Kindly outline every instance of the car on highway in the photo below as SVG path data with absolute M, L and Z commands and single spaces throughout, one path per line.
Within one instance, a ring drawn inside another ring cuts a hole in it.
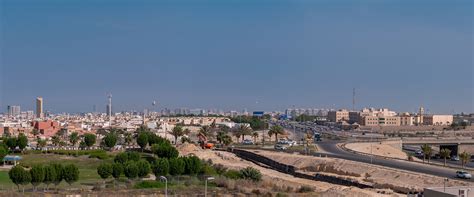
M 252 140 L 246 139 L 244 140 L 243 140 L 242 144 L 245 145 L 253 145 L 254 144 Z
M 451 159 L 451 161 L 459 161 L 459 157 L 457 156 L 452 156 Z
M 286 150 L 287 148 L 288 147 L 282 144 L 276 144 L 274 147 L 275 150 Z
M 472 177 L 473 176 L 469 173 L 465 171 L 457 171 L 456 173 L 456 177 L 458 178 L 467 179 L 471 179 Z

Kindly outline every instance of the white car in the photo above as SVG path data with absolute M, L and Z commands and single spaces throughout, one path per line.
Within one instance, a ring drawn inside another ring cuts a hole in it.
M 472 177 L 473 176 L 469 173 L 464 171 L 457 171 L 456 173 L 456 177 L 464 179 L 471 179 Z

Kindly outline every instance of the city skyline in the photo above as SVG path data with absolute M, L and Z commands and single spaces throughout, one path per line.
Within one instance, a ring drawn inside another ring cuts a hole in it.
M 398 111 L 412 112 L 422 105 L 434 113 L 448 114 L 474 111 L 473 72 L 472 1 L 458 1 L 447 3 L 440 1 L 381 2 L 377 3 L 369 1 L 343 4 L 327 1 L 313 3 L 306 1 L 263 1 L 259 3 L 248 1 L 231 2 L 207 1 L 196 3 L 134 1 L 83 3 L 79 1 L 45 1 L 2 1 L 0 77 L 0 106 L 3 112 L 8 105 L 20 105 L 23 110 L 34 109 L 34 98 L 41 96 L 45 99 L 43 109 L 58 112 L 87 112 L 97 105 L 97 111 L 105 111 L 107 92 L 114 94 L 114 111 L 149 108 L 156 99 L 158 108 L 203 108 L 263 110 L 282 110 L 293 106 L 352 109 L 352 90 L 357 88 L 356 109 L 364 107 L 385 107 Z

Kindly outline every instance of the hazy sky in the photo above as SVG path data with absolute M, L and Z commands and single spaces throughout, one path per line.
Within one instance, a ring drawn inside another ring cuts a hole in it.
M 144 109 L 155 100 L 163 107 L 281 110 L 294 105 L 298 107 L 352 107 L 352 88 L 357 90 L 357 107 L 386 107 L 401 111 L 413 111 L 421 105 L 435 113 L 474 112 L 473 1 L 445 0 L 412 0 L 400 1 L 386 0 L 346 1 L 330 0 L 302 1 L 256 0 L 174 1 L 131 0 L 127 1 L 97 0 L 46 0 L 40 1 L 0 0 L 1 55 L 0 68 L 0 111 L 4 111 L 7 105 L 22 105 L 22 110 L 33 109 L 35 96 L 42 96 L 45 101 L 45 108 L 55 112 L 78 112 L 91 111 L 94 104 L 101 111 L 105 110 L 107 91 L 112 93 L 115 110 Z

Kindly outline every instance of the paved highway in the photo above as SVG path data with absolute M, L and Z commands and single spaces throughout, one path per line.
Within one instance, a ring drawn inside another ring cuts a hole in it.
M 371 157 L 372 159 L 372 164 L 392 168 L 410 171 L 448 178 L 456 178 L 455 175 L 456 170 L 452 169 L 434 166 L 411 162 L 405 161 L 386 159 L 381 158 L 377 157 L 372 157 L 365 155 L 361 155 L 345 151 L 341 149 L 336 145 L 339 142 L 331 141 L 326 141 L 318 143 L 318 147 L 324 152 L 328 153 L 328 156 L 338 158 L 360 162 L 367 163 L 371 164 Z M 472 182 L 474 180 L 467 180 Z

